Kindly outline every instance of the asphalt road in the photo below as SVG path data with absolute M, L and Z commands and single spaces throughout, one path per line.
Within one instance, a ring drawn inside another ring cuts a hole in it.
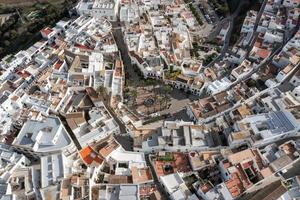
M 238 7 L 233 14 L 221 21 L 224 21 L 222 22 L 229 21 L 229 29 L 226 35 L 225 39 L 221 52 L 217 58 L 216 58 L 210 63 L 206 66 L 205 67 L 207 68 L 212 66 L 217 62 L 223 59 L 227 52 L 229 47 L 230 41 L 231 36 L 234 25 L 234 20 L 238 15 L 239 14 L 241 9 L 244 5 L 247 2 L 243 1 L 240 1 Z M 205 69 L 203 68 L 202 68 L 203 70 Z

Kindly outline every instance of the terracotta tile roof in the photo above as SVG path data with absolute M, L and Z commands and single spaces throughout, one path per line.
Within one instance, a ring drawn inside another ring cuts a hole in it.
M 90 87 L 88 87 L 84 90 L 86 90 L 86 92 L 89 96 L 91 100 L 95 105 L 96 103 L 101 101 L 97 93 L 94 88 Z
M 265 49 L 259 49 L 257 53 L 259 57 L 264 59 L 268 57 L 271 53 L 269 50 Z
M 233 198 L 235 198 L 239 196 L 244 190 L 244 189 L 243 185 L 241 181 L 236 173 L 232 174 L 232 176 L 234 178 L 231 179 L 226 182 L 225 181 L 226 186 L 230 192 Z
M 231 163 L 227 162 L 223 162 L 223 165 L 225 169 L 226 169 L 232 166 Z
M 46 35 L 47 37 L 52 31 L 53 33 L 53 29 L 52 29 L 48 27 L 47 27 L 43 29 L 42 28 L 41 33 L 42 33 Z
M 212 190 L 212 186 L 210 184 L 206 183 L 202 185 L 200 185 L 200 187 L 203 193 L 205 193 L 209 191 L 211 188 Z
M 177 169 L 177 171 L 182 172 L 187 172 L 191 170 L 189 163 L 188 156 L 186 154 L 180 153 L 174 153 L 173 155 L 175 160 L 175 164 Z
M 54 69 L 59 70 L 63 63 L 63 62 L 59 60 L 60 61 L 57 61 L 54 65 Z
M 119 144 L 114 140 L 113 140 L 110 142 L 104 147 L 99 150 L 99 154 L 103 157 L 106 158 L 108 155 L 119 147 Z
M 238 108 L 238 111 L 239 113 L 243 118 L 248 115 L 251 115 L 251 110 L 244 104 Z
M 246 160 L 251 159 L 255 159 L 255 155 L 253 150 L 251 149 L 246 149 L 246 150 L 232 154 L 228 156 L 228 159 L 233 165 L 238 164 Z
M 11 101 L 16 101 L 20 98 L 19 97 L 15 95 L 11 97 Z
M 174 160 L 175 161 L 167 161 L 155 160 L 154 163 L 155 169 L 158 176 L 168 175 L 168 174 L 176 172 L 187 172 L 191 171 L 191 167 L 190 167 L 188 158 L 187 154 L 181 153 L 172 153 Z M 166 166 L 169 166 L 173 169 L 171 170 L 165 171 Z
M 293 155 L 297 150 L 292 142 L 288 142 L 283 144 L 279 147 L 288 155 Z
M 20 76 L 25 79 L 31 75 L 28 71 L 24 70 L 17 70 L 17 72 L 16 73 Z
M 87 146 L 87 147 L 80 151 L 80 155 L 84 162 L 88 165 L 94 164 L 99 165 L 103 162 L 103 158 L 102 160 L 99 155 L 89 146 Z
M 251 167 L 253 163 L 252 161 L 248 161 L 250 162 L 243 163 L 243 168 L 246 169 Z
M 254 45 L 255 47 L 260 48 L 262 46 L 263 38 L 259 38 L 261 37 L 257 38 L 257 39 Z
M 130 178 L 128 176 L 118 175 L 110 175 L 108 178 L 108 182 L 111 184 L 122 184 L 131 183 Z
M 132 167 L 131 169 L 132 173 L 132 177 L 133 183 L 144 183 L 152 180 L 152 176 L 149 168 L 142 168 Z
M 68 113 L 66 116 L 66 120 L 70 128 L 73 130 L 79 127 L 80 125 L 85 123 L 86 121 L 84 114 L 84 112 L 76 112 L 72 113 Z
M 117 76 L 121 76 L 122 74 L 122 64 L 121 60 L 117 59 L 115 62 L 115 74 L 113 75 Z
M 74 45 L 74 46 L 81 49 L 86 50 L 92 50 L 94 49 L 87 46 L 77 43 Z

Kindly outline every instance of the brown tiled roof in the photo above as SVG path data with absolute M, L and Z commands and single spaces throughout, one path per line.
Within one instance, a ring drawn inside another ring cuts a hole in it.
M 108 142 L 108 144 L 104 147 L 99 150 L 99 154 L 103 157 L 106 158 L 108 155 L 119 147 L 119 145 L 115 140 L 111 140 L 113 141 Z
M 152 180 L 152 176 L 149 168 L 142 168 L 132 167 L 131 169 L 132 173 L 132 177 L 133 183 L 144 183 Z
M 108 182 L 111 184 L 124 184 L 129 183 L 131 182 L 129 177 L 128 176 L 118 175 L 110 175 L 108 179 Z

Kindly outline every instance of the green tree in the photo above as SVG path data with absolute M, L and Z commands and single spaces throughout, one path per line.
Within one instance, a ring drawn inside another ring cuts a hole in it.
M 174 66 L 172 65 L 170 65 L 170 72 L 171 74 L 174 70 Z
M 4 45 L 8 47 L 9 45 L 10 47 L 10 42 L 7 40 L 5 40 L 4 43 Z
M 173 89 L 172 88 L 170 85 L 165 85 L 167 86 L 164 86 L 165 95 L 169 95 Z
M 10 38 L 13 39 L 17 38 L 18 36 L 18 32 L 15 30 L 11 30 L 10 34 Z
M 131 91 L 132 105 L 132 106 L 136 106 L 138 93 L 135 89 Z

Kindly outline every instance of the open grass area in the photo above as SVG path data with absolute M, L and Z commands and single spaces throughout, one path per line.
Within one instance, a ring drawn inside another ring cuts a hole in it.
M 179 70 L 175 70 L 173 71 L 165 71 L 164 74 L 166 79 L 176 81 L 177 77 L 181 74 L 181 71 Z
M 158 159 L 158 160 L 166 162 L 170 162 L 174 161 L 174 157 L 172 153 L 168 152 L 166 152 L 164 156 L 160 156 Z

